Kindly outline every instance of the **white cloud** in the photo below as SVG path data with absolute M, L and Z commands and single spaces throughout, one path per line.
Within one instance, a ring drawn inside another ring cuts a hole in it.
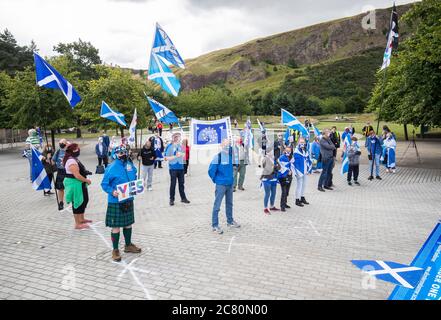
M 106 62 L 134 68 L 147 68 L 149 51 L 152 43 L 155 22 L 159 22 L 169 35 L 184 58 L 191 58 L 215 50 L 240 44 L 253 39 L 295 29 L 309 25 L 360 13 L 367 4 L 378 8 L 391 6 L 391 1 L 387 0 L 354 1 L 350 0 L 317 0 L 313 1 L 279 0 L 270 1 L 264 0 L 228 0 L 224 1 L 206 0 L 80 0 L 73 1 L 60 0 L 1 0 L 0 5 L 0 29 L 9 28 L 21 45 L 29 44 L 33 38 L 43 55 L 53 55 L 52 47 L 60 42 L 68 43 L 80 39 L 90 42 L 99 49 L 101 58 Z M 397 5 L 412 2 L 408 0 L 396 1 Z

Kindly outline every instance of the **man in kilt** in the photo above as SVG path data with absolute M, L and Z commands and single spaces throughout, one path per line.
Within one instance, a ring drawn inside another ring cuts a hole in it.
M 121 256 L 119 250 L 120 228 L 123 228 L 123 233 L 125 240 L 125 245 L 124 252 L 129 253 L 140 253 L 141 249 L 136 246 L 131 242 L 132 226 L 134 223 L 134 197 L 119 202 L 118 199 L 117 185 L 136 180 L 137 176 L 137 171 L 132 162 L 128 160 L 128 152 L 125 145 L 115 147 L 115 153 L 116 159 L 106 169 L 101 185 L 102 189 L 108 194 L 108 205 L 106 215 L 106 226 L 112 228 L 111 233 L 111 238 L 113 246 L 112 257 L 113 261 L 121 261 Z

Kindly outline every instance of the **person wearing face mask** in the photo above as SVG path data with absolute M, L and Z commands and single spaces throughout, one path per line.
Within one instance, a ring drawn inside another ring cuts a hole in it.
M 66 149 L 69 143 L 66 139 L 61 139 L 59 142 L 59 149 L 55 153 L 52 158 L 52 163 L 56 165 L 57 170 L 57 174 L 55 182 L 55 188 L 57 193 L 58 199 L 58 209 L 63 211 L 64 207 L 64 180 L 66 173 L 63 163 L 64 158 Z
M 278 161 L 279 167 L 278 174 L 278 178 L 281 188 L 282 193 L 281 198 L 280 207 L 281 205 L 281 211 L 285 212 L 287 208 L 291 208 L 287 203 L 288 198 L 292 180 L 292 167 L 294 162 L 294 158 L 292 156 L 292 152 L 290 147 L 286 147 L 283 152 L 283 154 L 279 157 Z
M 275 162 L 272 147 L 267 146 L 267 152 L 262 162 L 262 168 L 263 166 L 262 174 L 260 179 L 262 183 L 264 190 L 264 214 L 269 215 L 271 214 L 270 211 L 277 211 L 281 210 L 275 207 L 275 201 L 278 181 L 277 177 L 277 173 L 279 169 L 279 164 Z
M 140 253 L 141 249 L 131 242 L 132 233 L 132 226 L 135 222 L 134 211 L 134 198 L 132 197 L 119 202 L 118 195 L 117 186 L 137 179 L 137 169 L 128 158 L 128 152 L 124 144 L 115 148 L 115 159 L 112 163 L 106 170 L 100 187 L 108 194 L 108 204 L 106 214 L 106 227 L 111 227 L 111 239 L 113 247 L 112 255 L 112 259 L 117 262 L 121 261 L 121 256 L 119 250 L 120 229 L 123 228 L 123 232 L 125 243 L 124 252 L 129 253 Z
M 89 199 L 87 185 L 91 185 L 91 180 L 86 177 L 91 174 L 78 159 L 80 155 L 80 149 L 77 143 L 71 143 L 66 149 L 65 155 L 63 159 L 63 163 L 66 172 L 64 180 L 65 193 L 66 197 L 66 203 L 72 203 L 72 207 L 75 223 L 75 229 L 85 229 L 90 227 L 86 224 L 92 222 L 91 220 L 85 219 L 84 215 Z
M 107 168 L 108 164 L 108 147 L 103 141 L 103 137 L 99 137 L 98 139 L 98 143 L 96 145 L 95 150 L 98 160 L 98 166 L 101 167 L 104 162 L 104 167 Z
M 47 144 L 43 149 L 42 154 L 42 158 L 41 160 L 51 185 L 52 185 L 53 177 L 54 173 L 56 169 L 52 161 L 52 159 L 54 152 L 53 148 L 51 144 Z M 49 190 L 44 190 L 44 196 L 53 194 L 53 191 L 52 193 L 50 188 Z
M 311 173 L 312 169 L 312 162 L 310 158 L 306 142 L 302 136 L 299 141 L 294 153 L 294 162 L 295 174 L 297 183 L 296 194 L 296 205 L 302 207 L 309 204 L 306 200 L 304 195 L 306 186 L 307 176 Z
M 223 198 L 225 197 L 225 203 L 227 223 L 227 227 L 239 228 L 240 226 L 233 218 L 233 184 L 234 180 L 233 175 L 233 152 L 228 139 L 223 139 L 221 146 L 221 151 L 213 159 L 210 164 L 208 171 L 208 175 L 216 186 L 215 191 L 215 199 L 212 214 L 212 231 L 222 235 L 223 231 L 219 226 L 218 216 Z
M 322 171 L 319 179 L 318 186 L 318 190 L 324 192 L 326 188 L 328 190 L 333 190 L 330 185 L 330 179 L 332 174 L 332 170 L 334 165 L 334 152 L 336 148 L 334 144 L 330 138 L 330 129 L 325 129 L 322 136 L 320 140 L 320 153 L 322 164 Z
M 155 139 L 148 139 L 145 143 L 143 147 L 137 155 L 137 159 L 142 158 L 142 178 L 146 186 L 148 191 L 152 191 L 152 182 L 153 178 L 154 164 L 156 158 L 156 154 L 152 142 Z
M 178 185 L 179 193 L 181 198 L 181 202 L 187 204 L 191 202 L 186 198 L 184 183 L 185 183 L 184 168 L 183 159 L 185 154 L 181 144 L 181 133 L 177 132 L 172 135 L 172 143 L 169 144 L 165 150 L 164 156 L 164 160 L 169 162 L 169 172 L 171 180 L 170 181 L 170 206 L 173 206 L 175 199 L 176 183 L 178 180 Z

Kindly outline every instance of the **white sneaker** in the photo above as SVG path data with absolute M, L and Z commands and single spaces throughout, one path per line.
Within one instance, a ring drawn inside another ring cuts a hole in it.
M 152 191 L 153 190 L 152 187 L 148 187 L 147 189 L 148 191 Z

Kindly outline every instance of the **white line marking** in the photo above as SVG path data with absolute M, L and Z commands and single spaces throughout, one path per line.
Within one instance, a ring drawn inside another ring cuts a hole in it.
M 235 238 L 235 236 L 233 236 L 230 241 L 230 243 L 228 249 L 228 253 L 232 252 L 231 251 L 231 249 L 232 243 Z
M 308 220 L 309 223 L 311 227 L 318 236 L 320 236 L 320 234 L 317 230 L 313 225 L 311 220 Z

